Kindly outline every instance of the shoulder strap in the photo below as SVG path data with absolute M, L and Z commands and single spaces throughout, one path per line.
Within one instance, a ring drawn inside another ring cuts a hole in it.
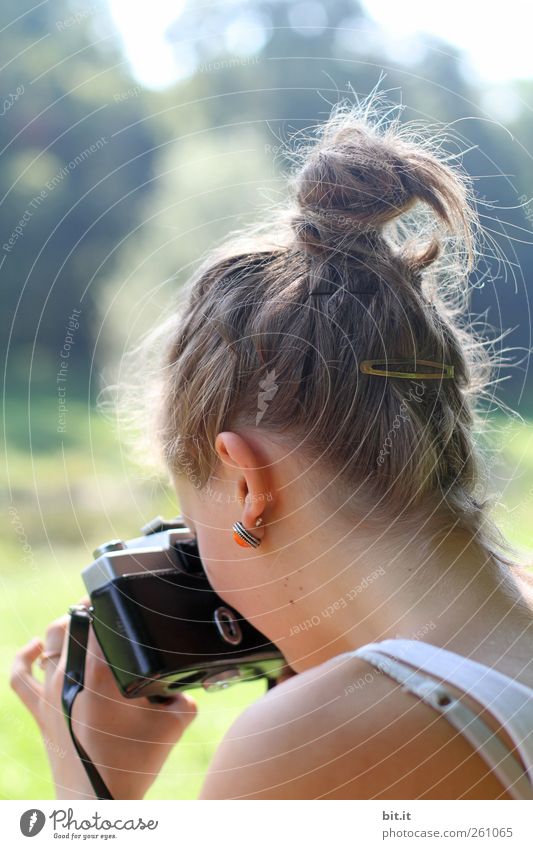
M 357 650 L 357 655 L 371 663 L 402 684 L 403 688 L 415 694 L 445 717 L 472 745 L 498 777 L 513 799 L 533 799 L 533 787 L 528 778 L 526 773 L 519 765 L 513 755 L 483 720 L 456 698 L 442 685 L 416 672 L 410 667 L 379 652 L 364 648 Z
M 527 716 L 523 710 L 520 727 L 510 722 L 508 700 L 506 704 L 507 710 L 503 712 L 500 699 L 497 712 L 491 701 L 479 697 L 479 690 L 472 686 L 472 677 L 450 673 L 450 664 L 439 664 L 440 651 L 455 658 L 455 667 L 462 660 L 495 674 L 505 682 L 518 683 L 487 667 L 429 644 L 421 644 L 417 641 L 394 639 L 364 646 L 352 652 L 381 669 L 444 715 L 446 719 L 470 741 L 504 784 L 514 798 L 533 799 L 533 781 L 530 769 L 531 763 L 524 743 L 532 744 L 531 736 L 533 732 L 533 692 L 521 685 L 522 708 L 527 708 Z M 524 763 L 523 771 L 513 755 L 484 721 L 457 699 L 440 684 L 418 673 L 421 668 L 444 679 L 468 692 L 490 710 L 505 727 L 518 748 Z M 395 657 L 408 658 L 408 663 L 418 665 L 417 670 L 393 658 Z M 522 738 L 519 732 L 527 727 L 527 734 Z M 419 645 L 425 646 L 421 651 L 416 651 Z M 528 704 L 524 700 L 524 695 L 528 696 Z M 423 654 L 426 662 L 421 662 Z
M 114 798 L 110 793 L 94 764 L 81 745 L 74 734 L 72 726 L 72 709 L 76 696 L 84 689 L 84 680 L 85 662 L 89 630 L 91 621 L 91 615 L 88 609 L 82 605 L 76 605 L 69 608 L 70 617 L 68 640 L 68 651 L 62 693 L 62 702 L 63 710 L 68 726 L 71 738 L 93 788 L 97 799 L 105 799 L 110 800 Z

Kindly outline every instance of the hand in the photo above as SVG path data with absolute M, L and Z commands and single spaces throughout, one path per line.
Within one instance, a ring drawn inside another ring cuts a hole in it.
M 197 714 L 197 704 L 188 694 L 177 692 L 171 704 L 151 704 L 146 698 L 127 699 L 122 696 L 91 628 L 88 641 L 85 675 L 85 688 L 75 699 L 72 715 L 73 732 L 98 770 L 114 798 L 121 799 L 141 799 L 154 781 L 171 750 Z M 50 623 L 44 642 L 38 638 L 32 640 L 18 651 L 13 662 L 10 681 L 12 687 L 37 722 L 47 750 L 58 798 L 95 798 L 95 794 L 72 742 L 62 708 L 61 696 L 66 660 L 70 616 L 68 614 Z M 32 667 L 43 651 L 52 656 L 44 658 L 45 679 L 43 684 L 34 677 Z M 90 602 L 86 596 L 80 603 L 88 606 Z

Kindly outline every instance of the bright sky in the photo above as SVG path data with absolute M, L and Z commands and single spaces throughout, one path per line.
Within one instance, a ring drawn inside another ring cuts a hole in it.
M 392 62 L 404 60 L 416 50 L 416 35 L 423 32 L 437 35 L 465 51 L 465 66 L 472 75 L 491 84 L 503 84 L 515 78 L 533 77 L 533 50 L 531 44 L 533 26 L 533 2 L 529 0 L 505 0 L 504 4 L 491 5 L 487 0 L 448 0 L 444 3 L 436 3 L 426 0 L 361 0 L 363 6 L 386 36 Z M 175 51 L 165 42 L 164 33 L 167 26 L 179 17 L 188 0 L 151 0 L 136 4 L 128 0 L 107 0 L 115 23 L 121 33 L 128 58 L 139 81 L 150 88 L 161 88 L 194 70 L 195 56 L 185 44 Z M 254 10 L 253 2 L 248 3 L 248 12 L 236 19 L 231 2 L 223 1 L 227 9 L 228 27 L 221 37 L 227 47 L 242 54 L 261 47 L 261 22 Z M 320 26 L 324 19 L 321 7 L 317 0 L 294 0 L 291 13 L 295 21 L 303 20 Z M 212 0 L 189 0 L 205 3 L 207 17 Z

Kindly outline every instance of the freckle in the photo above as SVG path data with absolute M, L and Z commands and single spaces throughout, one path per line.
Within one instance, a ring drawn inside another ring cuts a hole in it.
M 299 590 L 302 591 L 303 591 L 303 587 L 299 587 Z
M 293 602 L 295 601 L 291 599 L 289 600 L 291 604 L 295 603 Z

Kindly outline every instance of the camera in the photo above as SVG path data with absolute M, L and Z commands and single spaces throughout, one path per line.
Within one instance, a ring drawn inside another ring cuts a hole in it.
M 147 697 L 153 702 L 172 696 L 173 691 L 201 687 L 207 690 L 220 689 L 237 682 L 264 678 L 270 688 L 288 667 L 278 648 L 218 596 L 208 581 L 193 534 L 180 515 L 168 521 L 158 516 L 141 529 L 143 536 L 125 541 L 113 540 L 95 549 L 93 562 L 83 570 L 82 577 L 90 598 L 87 614 L 101 649 L 122 694 L 128 698 Z

